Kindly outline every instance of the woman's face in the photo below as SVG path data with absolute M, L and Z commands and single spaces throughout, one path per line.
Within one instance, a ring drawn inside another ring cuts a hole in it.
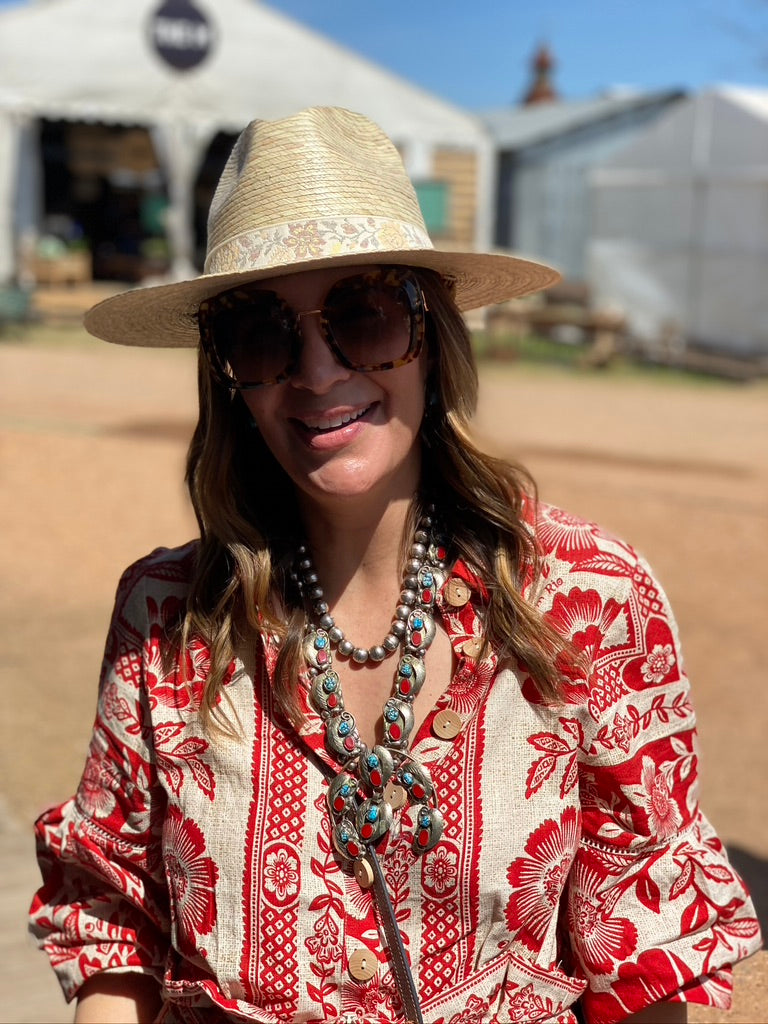
M 311 501 L 328 507 L 338 500 L 378 494 L 383 500 L 411 495 L 418 485 L 420 466 L 419 431 L 423 415 L 426 368 L 425 348 L 417 359 L 398 368 L 366 373 L 345 368 L 324 341 L 316 315 L 301 317 L 302 345 L 297 367 L 287 380 L 241 393 L 266 444 L 297 487 Z M 275 291 L 297 312 L 320 309 L 330 287 L 340 279 L 375 269 L 349 267 L 307 272 L 262 281 L 259 288 Z

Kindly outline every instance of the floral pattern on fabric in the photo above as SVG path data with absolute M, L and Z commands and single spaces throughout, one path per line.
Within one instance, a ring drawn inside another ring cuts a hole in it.
M 267 267 L 273 270 L 281 264 L 293 264 L 328 256 L 357 255 L 362 251 L 370 251 L 373 257 L 389 251 L 432 249 L 432 244 L 426 232 L 415 225 L 404 221 L 370 216 L 347 216 L 342 218 L 311 219 L 250 230 L 213 247 L 206 260 L 205 274 L 228 273 L 237 270 L 247 271 Z
M 698 808 L 694 717 L 675 624 L 661 587 L 632 548 L 569 514 L 542 505 L 535 528 L 543 562 L 542 580 L 527 584 L 529 600 L 584 653 L 585 673 L 573 673 L 563 705 L 547 707 L 520 665 L 500 662 L 482 641 L 487 585 L 460 562 L 435 603 L 456 655 L 455 674 L 412 742 L 412 753 L 429 768 L 447 824 L 440 842 L 420 859 L 411 852 L 411 809 L 399 810 L 380 858 L 428 1024 L 502 1024 L 513 1021 L 573 1024 L 576 1000 L 594 1024 L 608 1024 L 663 998 L 728 1006 L 731 964 L 759 948 L 760 936 L 753 908 L 719 841 Z M 210 654 L 199 640 L 175 660 L 160 649 L 183 609 L 195 545 L 173 551 L 159 550 L 129 569 L 122 579 L 106 647 L 96 724 L 77 797 L 43 815 L 36 825 L 43 884 L 32 905 L 32 926 L 70 999 L 94 972 L 127 969 L 152 974 L 163 987 L 161 1022 L 347 1020 L 360 1024 L 401 1024 L 400 1006 L 376 903 L 334 854 L 326 808 L 327 780 L 317 761 L 329 761 L 320 720 L 310 706 L 299 736 L 273 710 L 271 677 L 276 651 L 271 637 L 232 664 L 224 701 L 242 725 L 241 736 L 212 737 L 201 728 L 197 715 Z M 430 731 L 436 713 L 447 707 L 463 724 L 457 738 L 445 740 Z M 369 982 L 354 981 L 348 970 L 353 953 L 363 948 L 379 967 Z M 296 231 L 295 244 L 309 246 L 312 239 Z

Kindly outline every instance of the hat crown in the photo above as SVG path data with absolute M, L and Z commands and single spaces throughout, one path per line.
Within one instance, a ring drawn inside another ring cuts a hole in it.
M 207 269 L 223 269 L 224 251 L 235 241 L 257 235 L 261 243 L 273 228 L 284 242 L 292 227 L 330 220 L 336 224 L 370 218 L 399 225 L 428 239 L 418 200 L 396 147 L 378 126 L 362 115 L 341 108 L 314 107 L 279 121 L 253 120 L 239 136 L 220 178 L 209 212 Z
M 105 300 L 87 313 L 85 325 L 94 336 L 130 345 L 194 346 L 199 343 L 198 314 L 201 301 L 225 290 L 261 280 L 304 271 L 371 264 L 398 265 L 429 269 L 449 281 L 458 309 L 467 310 L 538 290 L 555 282 L 559 275 L 549 267 L 510 255 L 436 250 L 427 232 L 416 195 L 394 143 L 364 115 L 333 107 L 314 107 L 279 121 L 254 120 L 245 128 L 234 147 L 216 189 L 208 220 L 208 248 L 203 275 L 192 279 L 133 290 Z

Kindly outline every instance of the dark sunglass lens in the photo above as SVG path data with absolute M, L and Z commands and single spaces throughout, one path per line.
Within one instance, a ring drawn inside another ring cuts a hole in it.
M 342 282 L 332 290 L 326 301 L 325 316 L 334 341 L 347 360 L 355 366 L 380 366 L 403 359 L 409 353 L 413 325 L 411 300 L 404 286 L 396 282 L 363 280 L 351 282 Z
M 217 355 L 225 371 L 241 385 L 246 386 L 275 380 L 282 374 L 290 362 L 292 329 L 289 319 L 276 297 L 267 293 L 253 292 L 230 300 L 230 304 L 221 308 L 212 319 L 212 336 Z

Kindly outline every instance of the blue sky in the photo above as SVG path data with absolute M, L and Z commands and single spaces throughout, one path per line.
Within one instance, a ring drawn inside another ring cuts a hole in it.
M 768 88 L 768 0 L 532 0 L 526 3 L 515 0 L 390 0 L 373 4 L 370 0 L 263 0 L 270 5 L 450 101 L 471 109 L 493 108 L 517 101 L 527 82 L 529 58 L 537 44 L 545 39 L 556 57 L 555 84 L 566 99 L 590 96 L 617 85 L 645 90 L 673 87 L 696 89 L 726 82 Z M 0 0 L 1 7 L 25 0 Z M 199 0 L 214 7 L 216 0 Z

